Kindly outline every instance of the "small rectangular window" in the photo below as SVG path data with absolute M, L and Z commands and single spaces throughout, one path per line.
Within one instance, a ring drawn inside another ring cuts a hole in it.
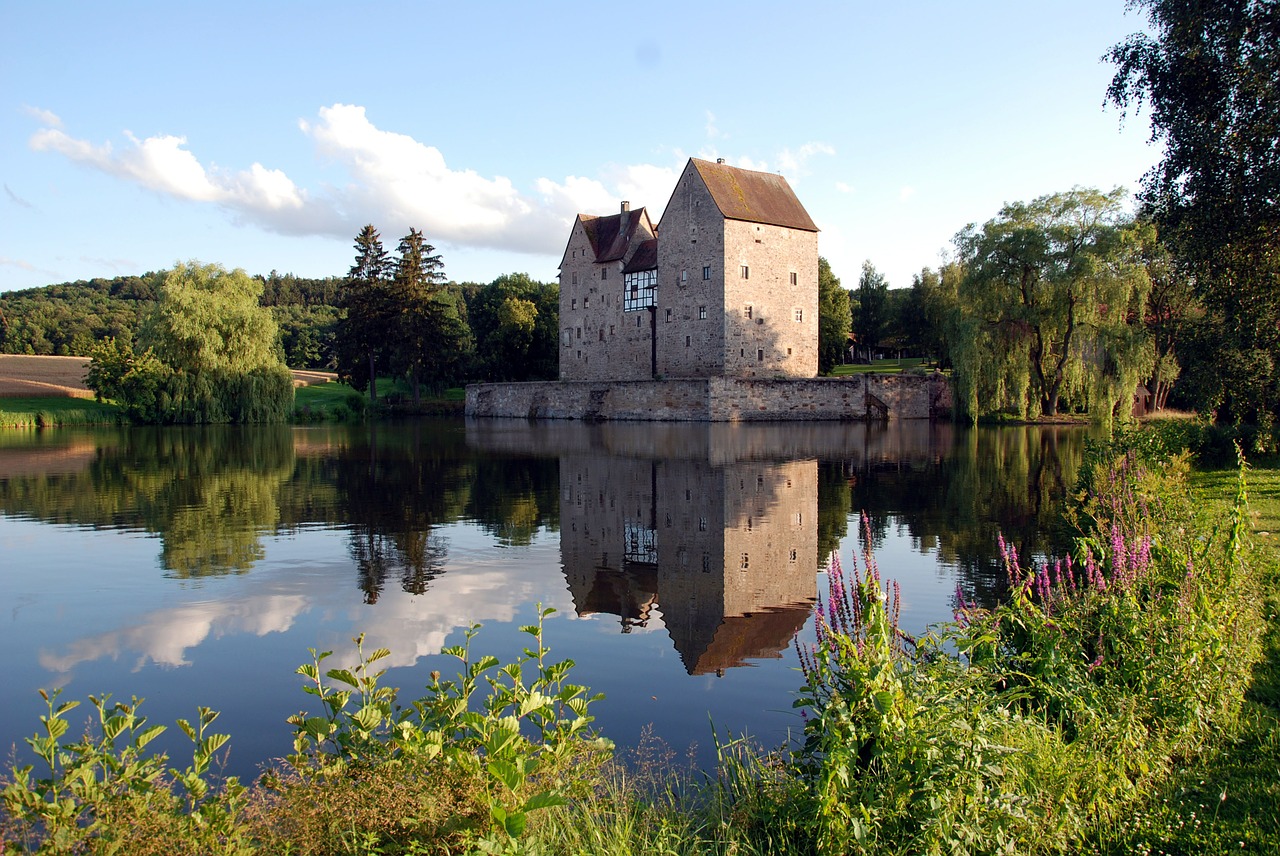
M 576 310 L 577 306 L 577 299 L 573 298 L 571 302 L 571 309 Z
M 691 336 L 686 335 L 686 348 L 690 347 L 691 345 Z
M 753 316 L 753 309 L 752 305 L 745 305 L 743 312 L 744 318 L 751 319 Z
M 707 317 L 707 306 L 699 306 L 699 319 L 704 321 Z
M 803 322 L 803 308 L 796 308 L 794 311 L 794 320 L 797 322 Z
M 573 285 L 578 285 L 578 272 L 573 272 L 571 276 L 571 280 Z
M 711 280 L 711 266 L 704 266 L 702 270 L 702 276 L 703 280 Z
M 798 278 L 796 272 L 790 272 L 790 283 L 793 287 L 798 284 Z
M 680 279 L 682 282 L 687 281 L 687 270 L 682 270 L 681 272 Z
M 607 280 L 607 274 L 608 268 L 606 266 L 601 268 L 601 280 Z
M 749 568 L 749 553 L 741 553 L 740 568 L 744 570 Z
M 741 279 L 749 279 L 749 265 L 741 265 Z
M 610 325 L 609 328 L 609 335 L 612 336 L 615 334 L 615 329 L 614 325 Z
M 672 318 L 672 309 L 667 308 L 665 312 L 665 319 L 667 323 L 671 322 Z
M 589 297 L 584 297 L 583 300 L 583 305 L 584 309 L 589 308 Z
M 764 358 L 764 353 L 763 349 L 758 349 L 757 354 L 757 359 L 762 362 Z

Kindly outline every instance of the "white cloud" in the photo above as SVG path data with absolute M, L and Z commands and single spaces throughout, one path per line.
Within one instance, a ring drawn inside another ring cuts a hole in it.
M 187 139 L 179 136 L 161 135 L 140 140 L 129 132 L 124 132 L 131 145 L 118 151 L 109 143 L 98 145 L 74 138 L 57 128 L 45 128 L 32 135 L 29 146 L 37 151 L 53 151 L 73 161 L 129 181 L 161 194 L 187 200 L 221 205 L 243 219 L 254 220 L 277 231 L 310 231 L 304 228 L 287 228 L 292 221 L 301 227 L 306 218 L 280 217 L 281 212 L 297 215 L 304 211 L 307 197 L 280 171 L 267 169 L 256 163 L 248 170 L 235 173 L 209 172 L 186 147 Z
M 285 172 L 256 163 L 242 171 L 221 170 L 204 165 L 189 148 L 185 136 L 161 135 L 140 139 L 126 132 L 127 146 L 98 145 L 74 138 L 57 127 L 45 127 L 32 135 L 28 144 L 36 151 L 57 153 L 72 161 L 170 197 L 219 206 L 239 221 L 281 234 L 348 237 L 364 223 L 374 222 L 393 233 L 411 226 L 422 229 L 435 244 L 552 254 L 562 243 L 573 216 L 580 212 L 611 213 L 623 198 L 654 209 L 665 203 L 677 174 L 673 167 L 648 164 L 610 166 L 600 178 L 570 176 L 558 182 L 548 178 L 536 179 L 532 192 L 521 193 L 506 176 L 482 176 L 473 170 L 450 168 L 442 152 L 409 136 L 380 129 L 369 120 L 363 106 L 337 104 L 319 109 L 318 121 L 299 121 L 300 130 L 314 141 L 318 154 L 341 167 L 350 179 L 344 184 L 314 192 L 298 187 Z
M 836 190 L 845 194 L 851 194 L 855 192 L 854 186 L 842 181 L 837 181 L 835 185 Z
M 24 106 L 23 110 L 42 124 L 48 127 L 61 128 L 63 124 L 61 118 L 51 111 L 31 106 Z
M 541 177 L 523 191 L 504 175 L 484 176 L 471 169 L 451 167 L 441 150 L 407 135 L 375 127 L 362 105 L 336 104 L 319 109 L 317 119 L 299 121 L 299 130 L 313 141 L 317 154 L 346 173 L 346 182 L 310 190 L 297 186 L 285 172 L 256 163 L 241 171 L 223 169 L 201 161 L 183 136 L 165 134 L 140 139 L 126 132 L 127 145 L 97 144 L 75 138 L 57 127 L 45 127 L 33 134 L 28 142 L 35 151 L 50 152 L 165 196 L 220 207 L 238 222 L 281 234 L 347 237 L 371 221 L 392 235 L 411 226 L 421 229 L 434 244 L 448 247 L 553 254 L 562 246 L 570 223 L 577 213 L 613 214 L 621 199 L 649 209 L 652 219 L 659 220 L 684 160 L 683 152 L 671 151 L 667 163 L 608 164 L 594 176 Z M 803 173 L 808 159 L 835 151 L 826 143 L 808 143 L 778 155 L 778 163 L 794 175 Z M 743 155 L 730 161 L 747 169 L 769 171 L 768 162 Z M 715 116 L 708 111 L 708 133 L 724 137 L 715 125 Z
M 807 174 L 807 162 L 817 155 L 835 155 L 836 151 L 833 147 L 825 143 L 815 142 L 802 144 L 797 150 L 784 149 L 779 154 L 777 158 L 780 170 L 785 174 L 795 177 Z

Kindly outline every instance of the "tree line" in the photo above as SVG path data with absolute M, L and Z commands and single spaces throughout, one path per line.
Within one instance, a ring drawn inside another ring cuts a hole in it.
M 420 310 L 430 319 L 445 311 L 452 325 L 452 347 L 444 362 L 425 368 L 418 362 L 420 384 L 435 387 L 473 381 L 555 379 L 558 371 L 556 346 L 559 286 L 535 280 L 525 273 L 505 274 L 488 283 L 441 281 L 442 268 L 435 267 L 423 274 L 423 283 L 405 281 L 405 287 L 434 294 L 433 304 Z M 136 275 L 78 281 L 0 293 L 0 353 L 87 357 L 98 343 L 108 339 L 137 346 L 147 318 L 155 311 L 168 270 Z M 390 327 L 411 322 L 411 314 L 402 312 L 393 325 L 389 308 L 395 300 L 409 299 L 411 291 L 395 287 L 395 263 L 387 256 L 374 303 L 363 300 L 372 293 L 366 285 L 341 276 L 308 278 L 276 272 L 250 276 L 260 290 L 254 299 L 275 321 L 275 346 L 291 368 L 328 370 L 349 369 L 356 323 L 347 321 L 349 305 L 363 312 L 364 333 L 372 335 L 381 323 L 384 338 L 392 335 Z M 410 366 L 405 352 L 394 356 L 386 347 L 376 355 L 375 370 L 385 376 Z M 429 258 L 440 259 L 419 233 L 414 232 Z M 347 374 L 365 384 L 364 376 Z M 419 347 L 430 347 L 419 337 Z

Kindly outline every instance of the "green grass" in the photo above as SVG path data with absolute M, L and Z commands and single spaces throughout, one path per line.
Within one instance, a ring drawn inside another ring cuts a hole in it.
M 1280 460 L 1272 459 L 1247 471 L 1250 523 L 1254 536 L 1249 558 L 1260 583 L 1263 647 L 1262 660 L 1255 666 L 1242 710 L 1234 727 L 1215 733 L 1205 749 L 1179 766 L 1159 790 L 1153 791 L 1145 804 L 1137 808 L 1098 846 L 1101 853 L 1280 853 Z M 1199 502 L 1224 504 L 1236 488 L 1236 471 L 1220 469 L 1195 473 L 1192 484 Z
M 921 368 L 929 368 L 931 363 L 922 358 L 910 358 L 898 360 L 877 360 L 870 364 L 848 364 L 835 366 L 829 376 L 840 377 L 861 374 L 895 374 Z
M 97 402 L 91 399 L 82 399 L 59 397 L 25 397 L 21 398 L 0 398 L 0 428 L 24 428 L 104 424 L 117 424 L 120 420 L 120 411 L 114 404 Z
M 362 418 L 368 407 L 368 392 L 357 390 L 344 383 L 333 381 L 299 388 L 295 392 L 294 422 L 343 421 L 355 418 Z M 461 387 L 448 388 L 438 396 L 424 390 L 420 406 L 416 408 L 412 405 L 412 391 L 402 379 L 378 378 L 378 413 L 384 415 L 432 415 L 461 413 L 466 391 Z

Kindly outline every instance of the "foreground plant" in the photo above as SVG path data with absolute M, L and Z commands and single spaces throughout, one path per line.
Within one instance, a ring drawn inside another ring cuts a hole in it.
M 1118 816 L 1177 759 L 1196 751 L 1211 732 L 1234 721 L 1258 651 L 1245 629 L 1255 625 L 1249 576 L 1241 562 L 1245 498 L 1243 465 L 1235 504 L 1222 521 L 1199 520 L 1186 495 L 1185 459 L 1164 458 L 1156 468 L 1133 448 L 1109 448 L 1089 460 L 1074 518 L 1081 529 L 1075 556 L 1027 563 L 1010 545 L 1001 544 L 1009 582 L 1009 599 L 992 610 L 979 609 L 957 594 L 956 619 L 916 641 L 897 628 L 897 587 L 883 585 L 869 548 L 849 579 L 836 560 L 828 571 L 829 589 L 815 616 L 816 641 L 800 652 L 805 684 L 796 703 L 806 716 L 805 741 L 796 754 L 796 769 L 806 787 L 804 811 L 812 818 L 813 848 L 820 853 L 885 852 L 1026 852 L 1067 847 Z
M 18 852 L 78 853 L 82 852 L 169 853 L 185 849 L 233 854 L 251 852 L 238 818 L 245 804 L 246 788 L 234 778 L 214 783 L 209 774 L 210 762 L 229 737 L 209 730 L 219 713 L 200 707 L 194 724 L 180 718 L 177 724 L 193 743 L 192 763 L 183 769 L 169 767 L 167 755 L 147 753 L 146 746 L 167 729 L 160 725 L 150 725 L 139 712 L 140 700 L 112 703 L 109 696 L 89 696 L 95 715 L 88 732 L 77 741 L 63 741 L 69 727 L 68 714 L 80 705 L 78 701 L 59 701 L 61 691 L 40 691 L 48 712 L 40 717 L 43 731 L 26 741 L 48 772 L 36 776 L 34 765 L 19 766 L 2 792 L 8 837 Z
M 462 668 L 454 680 L 442 680 L 436 671 L 426 695 L 401 708 L 397 703 L 398 690 L 379 684 L 385 672 L 374 667 L 391 652 L 383 648 L 365 654 L 362 636 L 355 639 L 358 662 L 353 669 L 322 667 L 332 652 L 311 652 L 313 661 L 297 671 L 309 681 L 304 690 L 322 701 L 319 715 L 297 714 L 288 720 L 295 726 L 294 753 L 287 760 L 289 774 L 277 786 L 285 800 L 332 788 L 351 796 L 349 784 L 387 776 L 424 784 L 424 799 L 439 801 L 440 792 L 449 793 L 450 812 L 434 812 L 422 823 L 359 830 L 371 834 L 376 845 L 401 847 L 428 836 L 444 847 L 451 840 L 487 853 L 518 852 L 532 812 L 565 804 L 594 766 L 608 757 L 613 746 L 590 729 L 589 705 L 603 697 L 567 681 L 574 661 L 551 661 L 543 636 L 543 621 L 555 611 L 538 607 L 538 623 L 520 628 L 534 639 L 521 656 L 504 665 L 492 655 L 473 657 L 470 648 L 480 626 L 469 627 L 464 645 L 446 648 L 442 653 L 458 658 Z M 350 812 L 330 816 L 320 837 L 343 836 Z

